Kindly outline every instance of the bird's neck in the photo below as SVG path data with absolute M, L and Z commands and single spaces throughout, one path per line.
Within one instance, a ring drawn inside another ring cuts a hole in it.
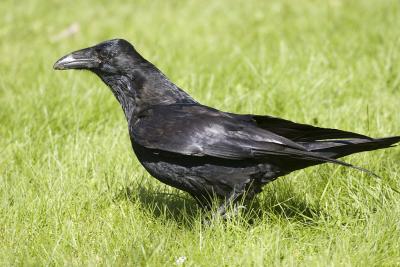
M 112 75 L 106 75 L 98 74 L 101 78 L 111 89 L 111 90 L 121 105 L 129 124 L 132 118 L 138 116 L 140 112 L 154 105 L 167 105 L 180 103 L 185 104 L 193 104 L 197 103 L 191 96 L 182 90 L 166 78 L 164 74 L 159 71 L 149 70 L 135 70 L 127 75 L 116 74 Z

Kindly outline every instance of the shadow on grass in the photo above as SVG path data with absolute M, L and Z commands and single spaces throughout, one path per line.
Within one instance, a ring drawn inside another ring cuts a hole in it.
M 275 218 L 288 220 L 306 224 L 314 224 L 322 217 L 330 217 L 320 206 L 308 202 L 289 184 L 287 184 L 283 187 L 270 184 L 264 187 L 264 191 L 258 199 L 252 203 L 252 209 L 257 211 L 256 214 L 259 218 Z
M 314 224 L 321 216 L 328 217 L 330 216 L 318 207 L 311 206 L 291 187 L 286 185 L 285 188 L 278 186 L 267 185 L 259 196 L 246 204 L 246 208 L 240 215 L 246 222 L 252 224 L 258 221 L 265 219 L 269 220 L 280 219 L 302 223 L 308 225 Z M 208 212 L 201 208 L 194 199 L 185 193 L 181 193 L 161 192 L 158 188 L 138 186 L 139 187 L 125 187 L 118 192 L 115 199 L 126 199 L 133 203 L 139 202 L 143 210 L 150 213 L 152 217 L 173 221 L 179 225 L 189 227 L 193 226 L 194 222 L 201 217 L 206 218 Z
M 139 202 L 143 210 L 150 213 L 152 217 L 174 221 L 178 224 L 187 226 L 191 225 L 201 212 L 201 208 L 197 204 L 195 200 L 185 193 L 174 193 L 161 191 L 160 188 L 139 186 L 137 187 L 125 187 L 115 194 L 115 200 L 121 199 L 125 199 L 133 203 Z

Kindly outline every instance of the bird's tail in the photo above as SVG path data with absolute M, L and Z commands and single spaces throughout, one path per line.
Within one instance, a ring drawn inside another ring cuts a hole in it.
M 381 149 L 396 146 L 400 141 L 400 136 L 394 136 L 392 137 L 381 138 L 371 139 L 352 139 L 340 141 L 324 141 L 314 142 L 309 148 L 313 147 L 312 151 L 321 154 L 325 157 L 333 158 L 341 163 L 338 164 L 344 163 L 341 161 L 335 159 L 346 156 L 351 154 L 356 153 Z M 354 168 L 359 170 L 370 174 L 376 177 L 381 178 L 373 172 L 357 166 L 352 165 L 348 167 Z M 392 190 L 399 194 L 400 192 L 398 189 L 394 188 L 390 185 L 388 185 Z
M 374 150 L 386 148 L 394 146 L 400 142 L 400 136 L 395 136 L 391 137 L 372 139 L 358 139 L 340 140 L 318 141 L 308 143 L 304 144 L 307 148 L 307 149 L 322 155 L 326 157 L 333 158 L 338 158 L 346 156 L 352 154 L 361 152 Z

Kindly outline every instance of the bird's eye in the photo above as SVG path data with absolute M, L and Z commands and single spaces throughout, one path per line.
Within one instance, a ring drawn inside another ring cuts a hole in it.
M 116 56 L 117 54 L 117 52 L 115 51 L 110 51 L 108 55 L 108 57 L 112 58 Z
M 109 54 L 107 50 L 100 50 L 99 52 L 98 50 L 98 54 L 100 58 L 101 59 L 107 59 L 109 56 Z
M 105 60 L 110 59 L 116 56 L 117 53 L 115 51 L 103 50 L 99 50 L 98 52 L 98 56 L 101 60 Z

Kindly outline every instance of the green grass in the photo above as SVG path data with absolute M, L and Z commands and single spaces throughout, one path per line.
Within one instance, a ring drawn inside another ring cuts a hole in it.
M 389 187 L 400 189 L 400 148 L 349 156 L 346 161 L 365 167 L 381 175 L 382 181 L 341 166 L 325 165 L 293 173 L 268 185 L 258 197 L 254 209 L 225 223 L 216 220 L 209 228 L 201 224 L 203 216 L 189 196 L 162 184 L 145 172 L 132 153 L 125 120 L 121 109 L 109 90 L 99 79 L 87 72 L 54 72 L 51 65 L 62 55 L 107 39 L 121 37 L 130 40 L 143 55 L 158 66 L 174 81 L 202 103 L 230 112 L 268 114 L 325 127 L 334 127 L 376 136 L 400 135 L 400 3 L 394 0 L 266 1 L 137 1 L 128 5 L 125 1 L 19 1 L 3 0 L 0 6 L 0 265 L 127 265 L 173 266 L 178 257 L 186 256 L 185 266 L 391 266 L 400 265 L 400 196 Z M 57 40 L 56 36 L 75 22 L 81 27 L 76 34 Z

